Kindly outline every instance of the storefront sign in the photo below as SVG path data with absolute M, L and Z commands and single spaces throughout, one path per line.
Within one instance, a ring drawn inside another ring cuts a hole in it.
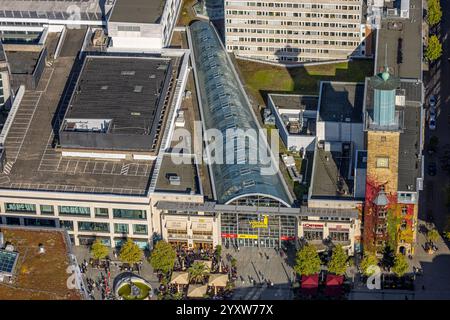
M 168 220 L 166 223 L 166 227 L 167 229 L 176 230 L 186 230 L 187 225 L 186 221 Z
M 222 233 L 221 236 L 223 238 L 236 238 L 239 236 L 236 234 Z
M 252 228 L 268 228 L 268 216 L 266 215 L 262 216 L 264 217 L 262 221 L 258 220 L 249 221 L 250 224 Z
M 289 241 L 294 240 L 297 238 L 294 236 L 281 236 L 280 239 L 285 241 Z
M 308 224 L 303 224 L 304 229 L 305 228 L 314 229 L 322 229 L 323 227 L 323 225 L 321 224 L 310 224 L 306 223 Z
M 211 232 L 213 228 L 211 223 L 201 222 L 192 222 L 192 227 L 193 231 L 202 231 Z
M 258 239 L 258 235 L 246 234 L 238 234 L 238 238 L 241 239 Z

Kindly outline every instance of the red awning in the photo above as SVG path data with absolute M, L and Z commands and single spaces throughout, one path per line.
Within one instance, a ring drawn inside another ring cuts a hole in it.
M 314 274 L 316 275 L 306 276 L 302 276 L 301 283 L 301 292 L 306 295 L 314 295 L 316 294 L 318 290 L 319 278 L 318 274 Z
M 311 288 L 318 287 L 319 278 L 317 273 L 316 275 L 306 276 L 302 276 L 301 285 L 302 288 Z
M 326 283 L 325 294 L 329 296 L 338 296 L 342 295 L 342 285 L 344 280 L 344 276 L 334 275 L 329 275 L 331 274 L 327 275 Z

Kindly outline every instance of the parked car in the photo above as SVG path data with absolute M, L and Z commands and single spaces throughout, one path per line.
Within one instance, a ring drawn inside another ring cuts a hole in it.
M 436 128 L 436 121 L 433 117 L 433 119 L 430 118 L 429 125 L 429 129 L 431 130 L 435 130 Z
M 435 114 L 434 110 L 431 110 L 429 116 L 429 129 L 431 130 L 435 130 L 436 126 L 436 112 Z
M 429 103 L 432 108 L 434 108 L 436 105 L 437 100 L 435 95 L 431 95 L 429 99 Z
M 432 162 L 428 164 L 428 175 L 431 176 L 435 176 L 437 171 L 437 166 L 435 162 Z

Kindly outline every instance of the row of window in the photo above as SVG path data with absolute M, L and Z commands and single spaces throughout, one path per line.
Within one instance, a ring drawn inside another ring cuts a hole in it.
M 299 44 L 299 43 L 304 44 L 324 45 L 328 45 L 349 46 L 356 47 L 361 43 L 358 41 L 345 41 L 313 40 L 296 40 L 298 41 L 293 40 L 289 41 L 289 39 L 271 38 L 254 38 L 240 37 L 238 42 L 242 42 L 265 43 L 280 43 L 284 44 L 288 43 Z M 285 48 L 288 49 L 295 49 L 297 48 Z M 291 52 L 296 52 L 295 50 Z
M 118 31 L 133 32 L 140 32 L 140 27 L 138 26 L 130 26 L 118 25 L 117 28 Z
M 346 5 L 324 4 L 302 3 L 293 3 L 267 2 L 255 1 L 251 2 L 239 1 L 241 2 L 233 1 L 226 1 L 226 6 L 239 6 L 258 7 L 281 8 L 299 8 L 322 9 L 326 9 L 349 10 L 360 10 L 360 5 Z M 350 0 L 348 1 L 355 2 L 354 0 Z
M 145 210 L 126 209 L 113 209 L 113 218 L 128 219 L 146 220 L 147 216 Z M 91 216 L 91 211 L 90 207 L 72 206 L 58 206 L 59 215 L 76 216 Z M 11 213 L 30 213 L 34 214 L 37 212 L 36 205 L 32 204 L 20 203 L 5 203 L 5 208 L 6 212 Z M 55 210 L 53 205 L 40 205 L 40 211 L 42 215 L 55 215 Z M 95 208 L 95 217 L 109 217 L 109 208 Z
M 257 16 L 280 17 L 308 18 L 312 18 L 335 19 L 341 19 L 360 20 L 360 14 L 346 14 L 324 13 L 304 12 L 296 13 L 298 12 L 293 13 L 289 12 L 288 13 L 284 12 L 277 12 L 255 11 L 245 11 L 231 10 L 227 10 L 225 14 L 232 15 Z
M 288 35 L 311 36 L 316 36 L 323 37 L 321 36 L 344 37 L 355 37 L 360 38 L 362 33 L 358 32 L 353 32 L 331 31 L 315 31 L 303 30 L 269 29 L 261 28 L 257 29 L 249 28 L 227 28 L 226 31 L 228 33 L 237 33 L 258 34 L 281 35 Z M 337 25 L 333 23 L 324 23 L 323 27 L 333 27 L 333 28 Z
M 269 20 L 271 21 L 265 20 L 257 20 L 235 19 L 226 19 L 227 25 L 235 24 L 240 25 L 253 25 L 276 26 L 292 26 L 299 27 L 297 26 L 306 27 L 329 27 L 330 22 L 321 22 L 299 21 L 295 21 Z M 359 29 L 360 24 L 350 23 L 341 23 L 335 22 L 335 28 L 350 29 Z
M 97 222 L 79 221 L 78 224 L 78 231 L 101 232 L 110 233 L 110 223 Z M 148 235 L 148 230 L 147 225 L 139 224 L 133 224 L 133 234 L 144 235 Z M 129 225 L 121 223 L 114 223 L 114 233 L 129 234 Z M 62 220 L 60 222 L 60 226 L 65 229 L 69 231 L 74 231 L 74 221 Z
M 329 238 L 333 241 L 349 241 L 349 233 L 344 231 L 330 231 L 329 234 Z M 304 231 L 304 233 L 303 237 L 307 240 L 323 240 L 323 231 L 319 230 L 313 230 L 309 231 Z
M 342 50 L 337 49 L 335 50 L 322 49 L 300 48 L 290 48 L 268 47 L 258 47 L 238 46 L 227 46 L 228 50 L 238 51 L 250 51 L 271 52 L 277 53 L 276 56 L 277 58 L 288 58 L 282 56 L 280 57 L 280 53 L 283 52 L 309 53 L 310 54 L 330 54 L 341 55 L 343 54 Z M 296 58 L 295 56 L 291 58 Z

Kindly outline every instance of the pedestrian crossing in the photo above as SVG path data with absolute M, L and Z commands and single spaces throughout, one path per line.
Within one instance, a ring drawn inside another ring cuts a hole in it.
M 10 161 L 8 161 L 5 166 L 3 170 L 3 173 L 8 174 L 6 175 L 10 174 L 11 170 L 13 166 L 14 162 Z

